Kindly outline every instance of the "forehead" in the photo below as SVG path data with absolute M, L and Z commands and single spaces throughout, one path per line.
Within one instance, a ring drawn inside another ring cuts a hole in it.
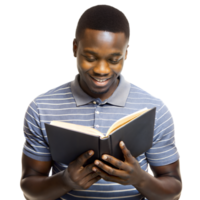
M 124 33 L 116 33 L 105 31 L 94 30 L 90 29 L 86 29 L 80 41 L 79 42 L 79 46 L 80 44 L 81 48 L 90 48 L 101 49 L 120 50 L 122 51 L 127 48 L 126 47 L 128 43 L 128 39 L 126 38 Z

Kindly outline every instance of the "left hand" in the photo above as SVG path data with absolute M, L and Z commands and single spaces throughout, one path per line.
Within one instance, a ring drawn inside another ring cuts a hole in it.
M 94 164 L 99 167 L 94 167 L 91 169 L 100 175 L 103 179 L 107 181 L 116 182 L 123 185 L 135 185 L 133 186 L 139 185 L 142 181 L 144 176 L 144 172 L 141 168 L 137 160 L 131 155 L 130 151 L 126 148 L 125 144 L 121 141 L 119 146 L 120 146 L 124 155 L 125 160 L 124 162 L 115 158 L 115 157 L 105 154 L 102 157 L 103 160 L 105 160 L 113 165 L 120 169 L 115 169 L 109 166 L 98 160 L 95 160 Z

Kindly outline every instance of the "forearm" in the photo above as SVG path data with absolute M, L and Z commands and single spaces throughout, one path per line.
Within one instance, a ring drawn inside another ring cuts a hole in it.
M 58 198 L 71 190 L 71 188 L 64 186 L 63 175 L 63 171 L 60 172 L 50 177 L 44 176 L 30 176 L 25 178 L 21 180 L 21 187 L 24 193 L 25 197 L 29 200 L 46 200 L 46 199 L 50 200 L 54 200 Z
M 180 194 L 182 187 L 181 181 L 173 177 L 168 176 L 154 177 L 152 176 L 148 173 L 144 171 L 144 175 L 140 184 L 136 185 L 134 185 L 138 191 L 142 194 L 149 200 L 161 200 L 159 199 L 166 200 L 178 200 L 180 196 Z

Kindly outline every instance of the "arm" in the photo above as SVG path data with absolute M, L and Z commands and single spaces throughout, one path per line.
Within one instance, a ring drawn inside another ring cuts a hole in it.
M 182 187 L 180 172 L 179 167 L 179 161 L 175 161 L 177 162 L 165 166 L 155 167 L 151 166 L 151 168 L 153 172 L 155 177 L 151 176 L 151 175 L 144 171 L 143 172 L 143 180 L 139 183 L 135 185 L 135 186 L 139 192 L 148 198 L 148 200 L 161 200 L 159 199 L 166 200 L 177 200 L 179 199 Z
M 111 156 L 105 155 L 101 158 L 105 160 L 120 169 L 115 169 L 110 167 L 102 162 L 96 159 L 95 164 L 99 167 L 93 167 L 93 170 L 101 176 L 104 180 L 116 182 L 125 185 L 132 185 L 137 188 L 138 191 L 150 200 L 175 200 L 179 199 L 182 187 L 180 174 L 179 169 L 179 162 L 177 161 L 172 164 L 167 165 L 159 167 L 151 167 L 155 176 L 155 178 L 149 174 L 141 169 L 139 164 L 135 158 L 131 155 L 129 150 L 121 143 L 119 143 L 125 158 L 125 163 Z
M 86 189 L 95 182 L 101 178 L 91 170 L 93 165 L 89 165 L 82 167 L 86 160 L 90 158 L 92 154 L 89 155 L 89 151 L 85 153 L 80 156 L 74 161 L 69 164 L 68 168 L 50 177 L 48 177 L 50 169 L 52 165 L 51 158 L 51 154 L 49 148 L 48 143 L 45 139 L 46 134 L 42 131 L 42 127 L 37 105 L 34 100 L 29 106 L 25 115 L 24 124 L 24 132 L 26 139 L 23 151 L 24 153 L 22 157 L 22 170 L 21 187 L 27 200 L 53 200 L 67 193 L 71 190 L 76 189 Z
M 37 200 L 44 199 L 55 199 L 64 194 L 70 190 L 70 188 L 64 187 L 64 185 L 62 175 L 63 171 L 53 176 L 49 177 L 48 176 L 50 169 L 52 164 L 51 161 L 46 162 L 42 161 L 38 161 L 30 158 L 23 154 L 22 159 L 22 172 L 21 187 L 24 193 L 25 198 L 28 200 L 34 200 L 39 199 Z
M 21 187 L 24 193 L 25 198 L 28 200 L 54 200 L 63 195 L 71 190 L 76 189 L 86 189 L 90 187 L 90 186 L 101 178 L 98 175 L 92 171 L 93 164 L 88 165 L 84 167 L 81 166 L 91 157 L 93 153 L 90 155 L 88 151 L 80 156 L 74 161 L 70 163 L 67 169 L 56 174 L 50 177 L 48 177 L 49 172 L 52 165 L 51 161 L 46 162 L 42 161 L 38 161 L 28 157 L 23 153 L 22 160 L 22 170 Z

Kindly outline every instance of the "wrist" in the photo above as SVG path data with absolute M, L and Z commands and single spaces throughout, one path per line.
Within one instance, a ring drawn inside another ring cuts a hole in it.
M 148 176 L 149 174 L 145 171 L 141 169 L 140 177 L 139 178 L 137 182 L 132 185 L 136 188 L 143 188 L 148 178 Z
M 69 181 L 70 177 L 69 179 L 68 167 L 67 169 L 63 170 L 61 176 L 61 181 L 64 189 L 66 193 L 72 190 L 73 189 L 70 185 L 69 183 L 70 179 Z

